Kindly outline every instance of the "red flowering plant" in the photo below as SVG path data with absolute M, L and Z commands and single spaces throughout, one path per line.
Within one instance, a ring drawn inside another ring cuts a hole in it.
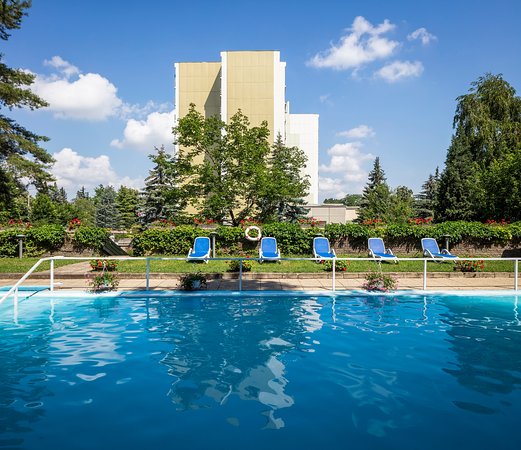
M 455 261 L 454 268 L 453 266 L 454 271 L 467 272 L 481 272 L 484 270 L 485 266 L 484 260 L 468 261 L 462 260 L 464 261 Z
M 204 217 L 197 217 L 197 216 L 193 218 L 195 226 L 196 225 L 213 225 L 218 223 L 215 220 L 206 218 Z
M 20 228 L 22 227 L 29 228 L 33 225 L 28 221 L 25 222 L 20 219 L 17 220 L 13 219 L 9 219 L 8 224 L 6 224 L 10 227 L 15 227 Z
M 510 224 L 510 221 L 503 218 L 499 221 L 497 221 L 493 219 L 487 219 L 485 222 L 485 224 L 490 225 L 495 225 L 504 226 Z
M 299 224 L 304 225 L 309 225 L 314 226 L 314 227 L 319 225 L 319 220 L 313 217 L 307 217 L 298 220 Z
M 69 231 L 73 230 L 81 226 L 81 221 L 80 219 L 76 217 L 69 221 L 69 223 L 68 227 Z
M 107 260 L 95 259 L 90 261 L 90 265 L 93 271 L 115 271 L 117 270 L 118 262 L 114 260 Z
M 383 225 L 384 223 L 382 219 L 374 218 L 376 219 L 368 219 L 363 221 L 362 224 L 372 226 Z
M 252 226 L 257 226 L 261 225 L 260 222 L 251 217 L 248 217 L 243 219 L 239 222 L 241 226 L 245 227 Z
M 408 223 L 414 225 L 420 225 L 431 224 L 433 220 L 433 217 L 429 217 L 425 218 L 417 217 L 419 218 L 413 218 L 408 220 Z

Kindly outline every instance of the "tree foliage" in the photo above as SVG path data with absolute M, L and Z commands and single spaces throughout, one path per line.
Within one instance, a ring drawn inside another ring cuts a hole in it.
M 455 131 L 448 151 L 444 170 L 440 177 L 439 188 L 435 207 L 437 220 L 466 220 L 501 219 L 518 220 L 521 216 L 521 210 L 513 205 L 521 203 L 516 174 L 516 164 L 521 156 L 521 98 L 517 96 L 514 88 L 499 75 L 487 74 L 471 84 L 470 92 L 459 97 L 453 124 Z M 505 184 L 514 188 L 506 188 Z
M 427 180 L 423 183 L 421 192 L 416 195 L 415 209 L 417 217 L 423 218 L 432 217 L 434 216 L 434 210 L 439 184 L 440 175 L 439 174 L 439 168 L 437 167 L 434 174 L 430 174 Z
M 263 222 L 284 221 L 295 222 L 306 216 L 309 209 L 304 207 L 304 202 L 303 198 L 307 195 L 310 184 L 308 177 L 302 177 L 301 173 L 306 166 L 307 158 L 304 152 L 297 147 L 288 147 L 284 145 L 280 133 L 272 149 L 271 155 L 268 160 L 267 176 L 262 187 L 258 186 L 262 191 L 257 203 L 259 208 L 258 218 Z
M 248 119 L 240 110 L 226 123 L 215 117 L 204 118 L 192 104 L 187 115 L 180 120 L 175 130 L 176 142 L 180 146 L 179 163 L 184 170 L 185 179 L 183 187 L 190 191 L 190 204 L 207 218 L 220 222 L 228 222 L 237 226 L 241 220 L 253 214 L 262 192 L 262 188 L 268 176 L 266 159 L 270 151 L 269 139 L 269 130 L 265 121 L 258 127 L 251 127 Z
M 102 228 L 117 228 L 119 219 L 116 204 L 116 190 L 111 186 L 107 186 L 99 185 L 95 190 L 95 195 L 94 200 L 96 208 L 96 226 Z
M 149 156 L 154 165 L 145 181 L 145 185 L 141 193 L 141 199 L 138 213 L 142 223 L 147 224 L 159 220 L 164 219 L 173 220 L 182 211 L 186 204 L 185 194 L 180 188 L 181 177 L 179 171 L 188 172 L 188 168 L 183 168 L 182 163 L 178 163 L 176 158 L 165 151 L 164 147 L 154 149 L 158 152 Z
M 118 228 L 129 229 L 137 223 L 137 215 L 140 203 L 139 192 L 138 190 L 122 186 L 121 186 L 116 195 L 116 206 L 118 213 Z
M 52 176 L 46 171 L 54 160 L 43 148 L 39 146 L 39 142 L 46 141 L 46 137 L 38 135 L 28 130 L 4 114 L 0 112 L 0 207 L 7 209 L 13 208 L 13 200 L 26 191 L 26 184 L 22 183 L 21 179 L 27 179 L 30 183 L 35 185 L 38 191 L 44 191 L 48 182 L 52 180 Z M 0 54 L 0 108 L 4 109 L 23 108 L 35 109 L 47 106 L 46 102 L 33 93 L 27 88 L 34 82 L 34 75 L 20 69 L 13 69 L 4 64 Z M 7 40 L 10 35 L 7 31 L 20 28 L 22 18 L 31 5 L 31 1 L 3 0 L 0 4 L 0 39 Z

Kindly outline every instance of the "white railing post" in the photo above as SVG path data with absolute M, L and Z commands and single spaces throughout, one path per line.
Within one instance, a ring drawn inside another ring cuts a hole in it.
M 336 263 L 335 265 L 336 260 L 334 257 L 332 260 L 332 291 L 335 291 L 336 289 Z
M 146 285 L 145 290 L 147 290 L 148 292 L 150 285 L 150 260 L 148 257 L 146 260 Z
M 515 291 L 518 291 L 518 276 L 519 278 L 518 271 L 518 267 L 519 261 L 517 258 L 514 262 L 514 287 Z
M 427 288 L 427 259 L 424 259 L 423 276 L 423 290 L 425 291 Z
M 54 291 L 54 259 L 51 259 L 50 262 L 50 286 L 49 288 L 51 292 Z
M 243 265 L 243 261 L 244 260 L 240 259 L 239 274 L 239 291 L 242 291 L 242 281 Z

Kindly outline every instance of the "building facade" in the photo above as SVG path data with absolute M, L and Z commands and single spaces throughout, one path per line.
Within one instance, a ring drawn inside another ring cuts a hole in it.
M 285 98 L 285 62 L 280 61 L 280 51 L 223 51 L 220 62 L 181 62 L 175 64 L 175 115 L 177 119 L 184 117 L 188 112 L 190 103 L 194 103 L 198 111 L 205 117 L 218 115 L 225 123 L 240 109 L 249 119 L 252 126 L 259 126 L 263 120 L 267 122 L 272 143 L 280 133 L 285 145 L 298 147 L 307 154 L 308 162 L 303 175 L 308 175 L 311 184 L 309 194 L 305 201 L 311 203 L 318 203 L 318 124 L 319 116 L 315 114 L 289 114 L 289 104 Z

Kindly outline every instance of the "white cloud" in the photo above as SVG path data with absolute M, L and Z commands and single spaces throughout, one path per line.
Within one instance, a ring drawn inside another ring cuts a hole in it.
M 438 40 L 436 36 L 430 33 L 423 27 L 421 27 L 409 34 L 406 38 L 410 41 L 420 39 L 423 45 L 427 45 L 431 42 Z
M 52 67 L 58 70 L 64 74 L 68 78 L 72 76 L 80 73 L 78 68 L 67 61 L 66 61 L 59 56 L 54 56 L 49 60 L 44 60 L 44 65 Z
M 37 75 L 34 83 L 30 88 L 49 103 L 48 109 L 52 111 L 56 117 L 62 118 L 83 119 L 97 121 L 116 115 L 123 102 L 117 97 L 117 88 L 107 79 L 96 73 L 80 74 L 76 80 L 69 80 L 69 76 L 65 75 L 61 78 L 54 76 L 48 77 Z
M 401 80 L 406 78 L 417 77 L 422 74 L 424 69 L 423 64 L 419 61 L 412 62 L 408 61 L 395 61 L 391 63 L 386 65 L 374 73 L 376 77 L 381 78 L 388 82 L 393 83 Z
M 55 177 L 58 185 L 65 188 L 70 194 L 74 194 L 81 186 L 85 186 L 87 190 L 91 190 L 100 184 L 107 185 L 111 185 L 117 188 L 122 185 L 135 188 L 141 188 L 144 184 L 143 178 L 132 179 L 127 176 L 121 177 L 115 172 L 111 165 L 109 156 L 101 155 L 97 157 L 87 157 L 79 154 L 70 148 L 63 148 L 62 150 L 52 155 L 56 161 L 52 167 L 51 172 Z
M 370 127 L 364 124 L 357 127 L 344 131 L 337 133 L 337 136 L 340 136 L 352 139 L 362 139 L 374 136 L 374 130 Z
M 336 144 L 327 151 L 330 158 L 328 163 L 319 166 L 319 189 L 321 197 L 330 197 L 339 198 L 343 196 L 347 193 L 356 193 L 361 191 L 367 179 L 368 170 L 364 167 L 366 162 L 374 159 L 373 155 L 369 153 L 365 153 L 361 151 L 362 143 L 358 142 L 350 142 L 342 144 Z
M 349 33 L 341 37 L 340 42 L 336 45 L 332 43 L 329 49 L 317 54 L 308 61 L 308 65 L 319 68 L 332 68 L 338 70 L 357 69 L 366 64 L 376 60 L 387 58 L 393 54 L 399 43 L 382 36 L 392 30 L 396 27 L 386 19 L 382 24 L 374 26 L 363 17 L 359 16 L 354 19 L 352 26 L 348 29 Z
M 133 148 L 148 153 L 152 151 L 154 147 L 159 147 L 163 145 L 166 147 L 173 146 L 173 139 L 172 128 L 174 125 L 174 111 L 164 113 L 158 112 L 150 113 L 145 120 L 141 120 L 129 119 L 125 127 L 123 140 L 113 139 L 110 145 L 117 148 Z

